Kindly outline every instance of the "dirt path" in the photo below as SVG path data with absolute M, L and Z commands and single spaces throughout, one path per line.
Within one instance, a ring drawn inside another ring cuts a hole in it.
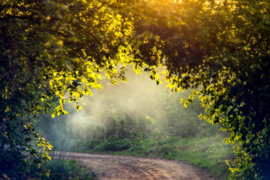
M 63 158 L 68 159 L 75 159 L 80 164 L 86 167 L 86 168 L 99 174 L 99 179 L 102 180 L 165 180 L 218 180 L 210 175 L 210 174 L 199 168 L 194 166 L 174 161 L 157 159 L 134 157 L 129 156 L 109 155 L 102 155 L 82 153 L 73 153 L 67 152 L 64 156 L 62 155 Z

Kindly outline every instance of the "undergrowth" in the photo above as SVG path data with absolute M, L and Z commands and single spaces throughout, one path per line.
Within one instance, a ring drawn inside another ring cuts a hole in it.
M 42 164 L 41 167 L 42 169 L 46 169 L 49 173 L 48 172 L 47 177 L 40 178 L 40 179 L 59 180 L 63 179 L 78 180 L 97 180 L 97 176 L 96 174 L 92 172 L 88 172 L 88 171 L 80 167 L 78 163 L 74 160 L 54 159 L 52 161 Z

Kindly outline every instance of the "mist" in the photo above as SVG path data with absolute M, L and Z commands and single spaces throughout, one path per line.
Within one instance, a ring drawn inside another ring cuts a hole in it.
M 228 173 L 228 167 L 225 162 L 228 158 L 232 160 L 232 146 L 223 142 L 223 139 L 229 135 L 225 132 L 220 130 L 221 125 L 213 125 L 197 117 L 205 111 L 201 108 L 199 99 L 195 97 L 192 103 L 186 109 L 180 102 L 182 98 L 187 99 L 192 90 L 187 90 L 182 92 L 172 93 L 165 83 L 157 85 L 156 81 L 150 79 L 148 73 L 141 73 L 137 75 L 131 67 L 127 67 L 126 75 L 127 79 L 127 83 L 121 82 L 113 86 L 108 79 L 104 78 L 101 82 L 103 89 L 101 90 L 92 89 L 93 96 L 85 96 L 80 102 L 83 108 L 77 111 L 73 103 L 67 103 L 64 108 L 70 113 L 67 115 L 61 115 L 53 118 L 48 114 L 43 116 L 41 120 L 34 126 L 42 136 L 52 144 L 54 151 L 65 151 L 87 153 L 100 153 L 138 156 L 155 157 L 178 160 L 190 163 L 206 169 L 219 176 Z
M 196 98 L 187 109 L 180 102 L 181 98 L 187 98 L 191 91 L 189 90 L 183 92 L 171 93 L 169 88 L 166 88 L 166 83 L 157 85 L 156 81 L 150 79 L 148 73 L 142 73 L 136 74 L 130 65 L 126 72 L 127 82 L 120 82 L 113 86 L 108 79 L 104 78 L 101 81 L 103 88 L 102 90 L 92 89 L 93 96 L 85 96 L 80 102 L 83 108 L 76 112 L 73 103 L 67 103 L 64 108 L 70 113 L 67 115 L 62 115 L 52 119 L 49 115 L 45 115 L 42 119 L 36 126 L 40 133 L 56 148 L 67 148 L 76 145 L 77 142 L 82 140 L 97 139 L 115 140 L 124 139 L 148 138 L 153 137 L 161 139 L 171 137 L 185 137 L 208 136 L 220 133 L 219 127 L 213 127 L 208 123 L 198 118 L 199 114 L 205 112 L 200 106 L 200 100 Z

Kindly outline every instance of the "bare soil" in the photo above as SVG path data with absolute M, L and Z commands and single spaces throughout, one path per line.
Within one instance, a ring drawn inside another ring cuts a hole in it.
M 110 155 L 91 154 L 83 153 L 76 153 L 68 152 L 63 155 L 62 153 L 61 158 L 70 159 L 75 159 L 76 161 L 87 169 L 97 173 L 100 180 L 220 180 L 220 179 L 215 178 L 204 170 L 194 166 L 176 161 L 159 159 L 148 158 L 134 157 L 130 156 Z M 59 153 L 55 152 L 53 157 L 59 156 Z

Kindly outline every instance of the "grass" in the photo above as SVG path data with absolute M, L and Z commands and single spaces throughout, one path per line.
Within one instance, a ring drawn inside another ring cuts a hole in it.
M 199 167 L 208 170 L 212 174 L 218 177 L 226 179 L 229 174 L 228 166 L 226 165 L 225 161 L 233 158 L 232 145 L 229 145 L 223 142 L 223 137 L 218 135 L 216 136 L 200 138 L 166 138 L 158 140 L 150 139 L 141 139 L 129 140 L 131 139 L 113 140 L 110 141 L 106 140 L 97 140 L 99 139 L 80 141 L 74 141 L 69 150 L 78 152 L 99 153 L 105 153 L 123 155 L 128 155 L 142 157 L 156 157 L 160 158 L 177 160 L 183 162 L 195 165 Z
M 46 177 L 40 178 L 43 179 L 58 180 L 62 179 L 79 180 L 97 180 L 97 176 L 95 173 L 86 171 L 86 170 L 81 168 L 75 160 L 69 160 L 57 159 L 53 159 L 52 161 L 44 163 L 41 166 L 42 169 L 46 169 L 49 172 Z

